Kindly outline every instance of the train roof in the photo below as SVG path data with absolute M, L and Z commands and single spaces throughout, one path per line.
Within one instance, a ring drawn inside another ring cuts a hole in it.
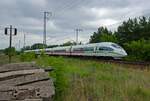
M 90 47 L 103 46 L 109 46 L 113 44 L 118 46 L 120 46 L 115 43 L 111 42 L 101 42 L 99 43 L 94 43 L 81 45 L 65 46 L 57 47 L 50 48 L 46 48 L 46 51 L 51 50 L 55 50 L 68 49 L 72 47 L 73 48 L 77 48 L 84 47 L 82 48 L 86 47 Z M 42 49 L 37 49 L 35 50 L 27 50 L 30 51 L 39 51 Z M 26 52 L 27 52 L 27 51 L 26 50 Z
M 58 47 L 50 48 L 53 50 L 66 49 L 70 48 L 72 46 L 60 46 L 62 47 Z
M 89 47 L 102 46 L 108 46 L 113 44 L 117 44 L 116 43 L 110 42 L 102 42 L 98 43 L 93 43 L 89 44 L 79 45 L 68 46 L 64 46 L 51 48 L 47 48 L 46 50 L 56 50 L 63 49 L 67 49 L 71 47 L 74 48 L 85 47 Z
M 108 42 L 101 42 L 99 43 L 94 43 L 82 45 L 78 45 L 72 46 L 73 48 L 80 47 L 89 47 L 102 46 L 108 46 L 116 43 Z

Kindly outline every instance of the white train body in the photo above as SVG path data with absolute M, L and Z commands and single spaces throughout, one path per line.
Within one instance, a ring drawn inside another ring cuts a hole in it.
M 101 57 L 106 57 L 121 58 L 127 56 L 127 54 L 125 50 L 123 48 L 116 44 L 111 42 L 102 42 L 100 43 L 96 43 L 83 45 L 67 46 L 62 47 L 48 48 L 45 49 L 46 54 L 51 55 L 61 55 L 76 56 L 91 56 L 98 57 L 103 56 Z M 42 50 L 43 49 L 38 49 L 34 50 L 29 50 L 24 52 L 35 52 L 36 54 L 40 54 Z

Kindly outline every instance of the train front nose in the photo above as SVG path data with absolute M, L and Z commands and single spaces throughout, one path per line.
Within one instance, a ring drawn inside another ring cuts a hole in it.
M 123 56 L 127 56 L 128 55 L 126 51 L 125 50 L 121 50 L 121 52 Z

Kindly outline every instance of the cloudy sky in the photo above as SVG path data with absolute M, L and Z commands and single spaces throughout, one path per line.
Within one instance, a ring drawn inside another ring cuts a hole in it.
M 130 18 L 142 16 L 149 16 L 150 14 L 150 10 L 149 6 L 150 4 L 150 0 L 1 0 L 0 3 L 0 48 L 4 48 L 8 47 L 9 43 L 9 37 L 5 35 L 4 34 L 4 27 L 9 27 L 10 24 L 19 29 L 17 30 L 19 31 L 17 36 L 13 36 L 13 46 L 19 48 L 19 41 L 20 43 L 20 47 L 22 47 L 24 42 L 23 39 L 25 33 L 26 37 L 26 45 L 31 45 L 35 43 L 42 43 L 43 39 L 43 12 L 46 11 L 52 12 L 52 16 L 49 16 L 49 20 L 47 22 L 47 44 L 60 44 L 67 41 L 71 41 L 75 40 L 75 28 L 79 28 L 83 29 L 83 31 L 79 33 L 79 40 L 85 43 L 89 41 L 90 34 L 91 36 L 94 31 L 96 31 L 99 26 L 106 26 L 111 30 L 116 30 L 116 28 L 123 20 L 127 20 L 130 16 Z

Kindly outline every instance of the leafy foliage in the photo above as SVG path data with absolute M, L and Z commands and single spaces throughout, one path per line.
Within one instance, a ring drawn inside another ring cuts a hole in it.
M 136 41 L 142 39 L 149 40 L 150 36 L 150 29 L 149 31 L 150 27 L 150 18 L 147 19 L 146 17 L 142 17 L 138 19 L 137 18 L 131 19 L 127 20 L 129 21 L 124 21 L 118 28 L 117 35 L 119 40 L 121 44 L 126 43 L 133 41 Z
M 62 46 L 67 46 L 76 45 L 76 42 L 73 42 L 69 41 L 65 43 L 64 42 Z
M 6 48 L 4 51 L 5 55 L 9 55 L 13 56 L 16 55 L 16 51 L 14 47 L 10 48 Z
M 146 41 L 148 40 L 141 39 L 143 40 L 133 41 L 129 43 L 126 43 L 125 45 L 126 49 L 128 52 L 128 53 L 133 60 L 143 60 L 147 61 L 150 60 L 150 40 Z
M 51 45 L 47 46 L 47 48 L 59 47 L 58 46 L 60 45 Z
M 29 52 L 31 53 L 24 53 L 20 54 L 20 60 L 24 62 L 25 61 L 30 61 L 28 62 L 32 61 L 37 58 L 36 54 L 33 52 Z
M 42 43 L 37 43 L 33 45 L 32 44 L 31 49 L 42 49 L 43 47 L 47 47 L 47 45 L 43 45 Z
M 90 43 L 95 43 L 104 41 L 105 40 L 101 40 L 102 35 L 104 35 L 104 34 L 109 36 L 110 35 L 111 37 L 112 33 L 111 31 L 107 31 L 109 30 L 105 27 L 104 29 L 104 27 L 100 27 L 100 29 L 99 27 L 97 32 L 93 32 L 95 33 L 90 37 Z
M 4 53 L 4 49 L 0 49 L 0 54 L 3 54 Z
M 31 50 L 31 47 L 30 46 L 26 46 L 21 50 Z
M 108 34 L 102 34 L 100 38 L 101 41 L 104 42 L 111 42 L 118 43 L 118 40 L 116 36 L 111 34 L 110 35 Z

